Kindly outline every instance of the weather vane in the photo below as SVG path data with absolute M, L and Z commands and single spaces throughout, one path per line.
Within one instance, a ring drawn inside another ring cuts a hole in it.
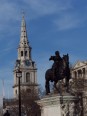
M 22 13 L 21 11 L 22 17 L 25 17 L 25 12 L 22 8 Z

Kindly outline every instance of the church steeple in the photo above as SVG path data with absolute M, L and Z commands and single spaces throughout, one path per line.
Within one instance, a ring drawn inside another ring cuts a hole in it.
M 26 24 L 24 16 L 23 15 L 21 25 L 21 29 L 20 42 L 19 46 L 21 47 L 25 46 L 29 46 L 28 37 L 27 37 Z
M 18 59 L 23 61 L 24 60 L 28 59 L 29 61 L 31 58 L 31 48 L 29 44 L 27 35 L 26 24 L 24 16 L 22 17 L 21 28 L 20 41 L 18 49 Z
M 18 77 L 16 76 L 17 68 L 19 65 L 20 63 L 20 69 L 22 73 L 21 82 L 21 89 L 28 90 L 29 92 L 35 88 L 36 91 L 37 87 L 37 70 L 35 62 L 32 60 L 31 53 L 31 48 L 28 41 L 27 33 L 26 28 L 26 24 L 24 16 L 23 15 L 21 25 L 21 29 L 20 40 L 18 48 L 18 57 L 16 61 L 16 64 L 14 70 L 14 87 L 13 85 L 14 91 L 14 97 L 17 97 L 19 93 L 18 88 Z

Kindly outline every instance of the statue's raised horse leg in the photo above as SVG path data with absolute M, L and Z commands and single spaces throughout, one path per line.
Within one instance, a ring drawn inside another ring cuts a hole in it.
M 45 84 L 46 94 L 47 96 L 49 92 L 50 94 L 50 89 L 49 80 L 46 80 Z

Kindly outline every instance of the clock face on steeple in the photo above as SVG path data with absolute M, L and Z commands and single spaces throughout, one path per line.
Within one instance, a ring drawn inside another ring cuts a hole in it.
M 25 64 L 26 66 L 30 66 L 31 64 L 32 63 L 28 60 L 25 60 Z

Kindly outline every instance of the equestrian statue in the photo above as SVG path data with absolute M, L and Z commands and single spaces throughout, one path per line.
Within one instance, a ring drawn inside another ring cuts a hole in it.
M 66 82 L 65 83 L 65 87 L 67 87 L 67 91 L 68 90 L 70 75 L 69 61 L 69 57 L 67 53 L 67 55 L 63 55 L 63 56 L 61 59 L 59 51 L 56 51 L 55 54 L 55 56 L 51 56 L 49 59 L 49 60 L 53 60 L 54 62 L 51 69 L 48 69 L 45 74 L 45 79 L 46 83 L 45 81 L 46 94 L 48 95 L 50 92 L 50 83 L 48 82 L 52 81 L 50 82 L 54 82 L 54 88 L 57 90 L 58 89 L 56 85 L 57 84 L 59 80 L 63 80 L 65 77 Z

